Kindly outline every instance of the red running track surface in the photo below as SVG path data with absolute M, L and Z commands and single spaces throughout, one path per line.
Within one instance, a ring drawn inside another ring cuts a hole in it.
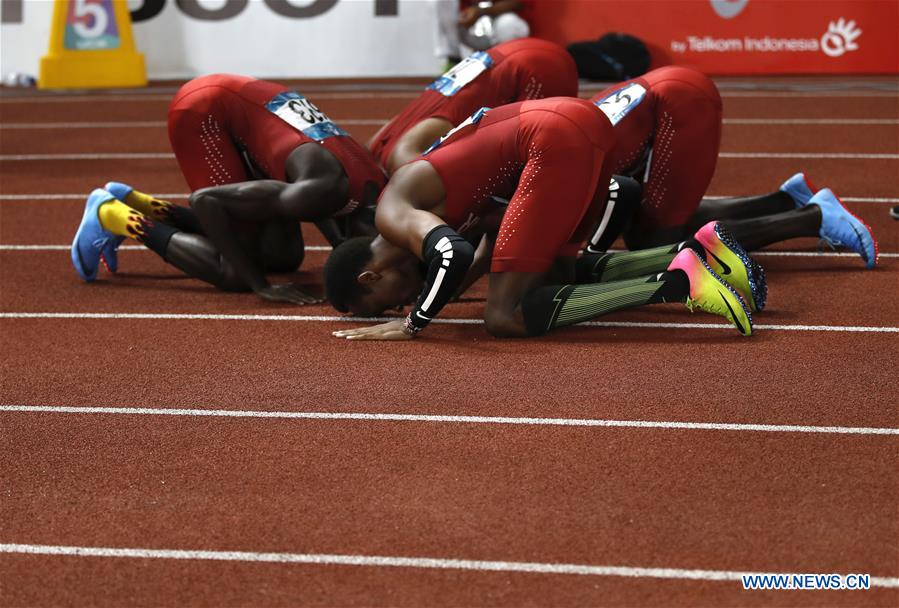
M 222 293 L 179 275 L 146 250 L 123 250 L 120 273 L 87 285 L 77 280 L 66 250 L 81 214 L 83 195 L 112 178 L 184 201 L 185 185 L 172 158 L 19 159 L 19 155 L 169 154 L 164 124 L 168 94 L 155 91 L 90 96 L 0 95 L 0 407 L 0 603 L 7 605 L 728 605 L 899 605 L 899 406 L 898 360 L 899 232 L 886 210 L 899 202 L 899 95 L 878 89 L 808 94 L 773 79 L 774 92 L 726 90 L 723 153 L 709 195 L 742 195 L 771 191 L 798 168 L 837 191 L 876 230 L 884 257 L 870 273 L 853 256 L 813 255 L 814 240 L 792 240 L 760 253 L 772 286 L 769 308 L 755 319 L 763 328 L 746 340 L 709 318 L 669 305 L 609 316 L 600 321 L 642 325 L 574 327 L 529 342 L 493 340 L 476 321 L 483 312 L 484 284 L 447 309 L 445 318 L 465 323 L 436 325 L 413 344 L 350 343 L 330 337 L 330 330 L 350 325 L 325 305 L 300 308 L 268 305 L 250 295 Z M 309 97 L 363 141 L 411 98 L 409 91 L 349 90 L 318 83 Z M 868 573 L 877 578 L 869 591 L 742 591 L 740 572 Z M 462 565 L 414 560 L 403 566 L 259 562 L 268 554 L 475 560 Z M 315 231 L 305 232 L 312 249 L 294 280 L 315 287 L 327 252 Z M 143 558 L 28 554 L 44 547 L 134 549 Z M 744 153 L 887 155 L 883 158 L 733 158 Z M 178 560 L 150 550 L 245 552 Z M 577 575 L 547 572 L 560 564 L 623 569 Z M 878 124 L 807 124 L 808 119 L 881 120 Z M 401 419 L 345 419 L 348 414 L 399 414 Z M 75 412 L 66 408 L 131 408 L 117 412 Z M 543 573 L 518 572 L 520 562 L 538 564 Z M 721 423 L 716 431 L 680 423 Z M 627 421 L 657 422 L 648 429 Z

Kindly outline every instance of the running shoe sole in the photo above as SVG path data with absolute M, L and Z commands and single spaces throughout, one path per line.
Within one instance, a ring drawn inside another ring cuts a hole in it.
M 751 310 L 755 312 L 763 310 L 766 304 L 768 288 L 764 269 L 754 260 L 749 255 L 720 222 L 709 222 L 693 236 L 703 247 L 707 264 L 728 284 L 736 289 L 748 304 Z

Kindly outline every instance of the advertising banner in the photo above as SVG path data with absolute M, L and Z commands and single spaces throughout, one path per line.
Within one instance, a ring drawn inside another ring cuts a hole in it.
M 691 65 L 713 74 L 800 74 L 899 73 L 899 0 L 549 0 L 533 2 L 529 9 L 534 34 L 565 44 L 597 38 L 608 31 L 624 32 L 641 38 L 650 48 L 654 67 L 673 63 Z
M 128 0 L 136 49 L 145 56 L 148 76 L 153 79 L 182 78 L 217 72 L 231 72 L 266 78 L 380 77 L 434 75 L 443 64 L 434 54 L 435 11 L 430 0 Z M 18 72 L 36 75 L 40 58 L 48 50 L 54 2 L 50 0 L 0 0 L 2 31 L 0 38 L 0 67 L 3 73 Z M 65 20 L 64 50 L 89 52 L 113 49 L 122 42 L 111 8 L 118 0 L 71 0 Z

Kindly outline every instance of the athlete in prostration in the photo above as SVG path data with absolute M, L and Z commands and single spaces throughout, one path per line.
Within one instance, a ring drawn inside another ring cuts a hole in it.
M 424 92 L 386 125 L 370 140 L 369 147 L 390 174 L 404 164 L 416 158 L 438 139 L 482 107 L 495 107 L 513 102 L 559 96 L 578 96 L 578 76 L 574 61 L 564 48 L 552 42 L 533 38 L 523 38 L 499 44 L 484 52 L 477 52 L 462 61 L 426 88 Z
M 661 302 L 677 302 L 728 318 L 744 336 L 752 333 L 751 313 L 736 289 L 715 274 L 703 259 L 709 250 L 732 269 L 731 277 L 748 295 L 763 305 L 765 291 L 764 274 L 752 272 L 750 258 L 712 222 L 691 242 L 680 243 L 681 251 L 670 264 L 651 274 L 635 267 L 627 280 L 598 283 L 576 272 L 575 257 L 602 211 L 610 172 L 607 161 L 615 145 L 613 130 L 605 114 L 588 101 L 569 97 L 521 102 L 476 112 L 417 160 L 398 169 L 380 198 L 375 216 L 380 237 L 351 239 L 334 250 L 325 266 L 325 289 L 329 300 L 338 310 L 366 316 L 415 302 L 407 317 L 375 326 L 334 332 L 337 337 L 352 339 L 404 340 L 416 336 L 467 282 L 489 263 L 491 273 L 484 319 L 489 333 L 503 337 L 531 336 L 620 309 Z M 479 227 L 493 240 L 492 254 L 477 257 L 473 247 L 463 236 Z M 507 210 L 497 199 L 509 200 Z M 597 185 L 602 184 L 602 196 L 597 196 Z
M 591 99 L 609 118 L 613 125 L 617 143 L 608 161 L 613 172 L 630 176 L 642 183 L 642 195 L 635 209 L 606 210 L 607 215 L 591 236 L 588 246 L 590 251 L 605 251 L 623 230 L 627 245 L 632 249 L 651 247 L 683 238 L 711 220 L 719 220 L 749 251 L 794 237 L 819 237 L 834 247 L 843 246 L 859 254 L 868 269 L 877 261 L 877 244 L 870 227 L 849 212 L 830 189 L 816 189 L 803 172 L 793 175 L 775 192 L 760 196 L 715 200 L 703 198 L 715 169 L 721 140 L 722 104 L 718 90 L 711 80 L 696 70 L 683 67 L 664 67 L 650 72 L 641 77 L 609 87 Z M 664 247 L 656 253 L 667 255 Z
M 190 207 L 178 206 L 137 191 L 123 183 L 111 182 L 91 194 L 72 247 L 72 260 L 79 275 L 88 282 L 96 278 L 101 258 L 112 272 L 117 268 L 116 250 L 124 237 L 135 239 L 184 272 L 224 290 L 252 291 L 265 300 L 302 304 L 319 300 L 289 284 L 271 285 L 265 274 L 296 271 L 305 253 L 299 221 L 318 222 L 335 245 L 340 240 L 328 218 L 341 218 L 348 233 L 371 233 L 371 208 L 387 179 L 374 157 L 305 97 L 278 84 L 236 75 L 219 74 L 198 78 L 185 84 L 174 97 L 168 112 L 168 133 L 177 161 L 191 190 Z

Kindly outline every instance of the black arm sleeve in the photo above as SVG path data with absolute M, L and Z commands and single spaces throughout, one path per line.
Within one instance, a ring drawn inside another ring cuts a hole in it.
M 463 281 L 474 257 L 474 247 L 448 226 L 442 225 L 431 230 L 425 238 L 423 244 L 422 257 L 428 268 L 426 283 L 421 295 L 406 319 L 404 324 L 407 331 L 414 334 L 424 328 L 453 296 Z

